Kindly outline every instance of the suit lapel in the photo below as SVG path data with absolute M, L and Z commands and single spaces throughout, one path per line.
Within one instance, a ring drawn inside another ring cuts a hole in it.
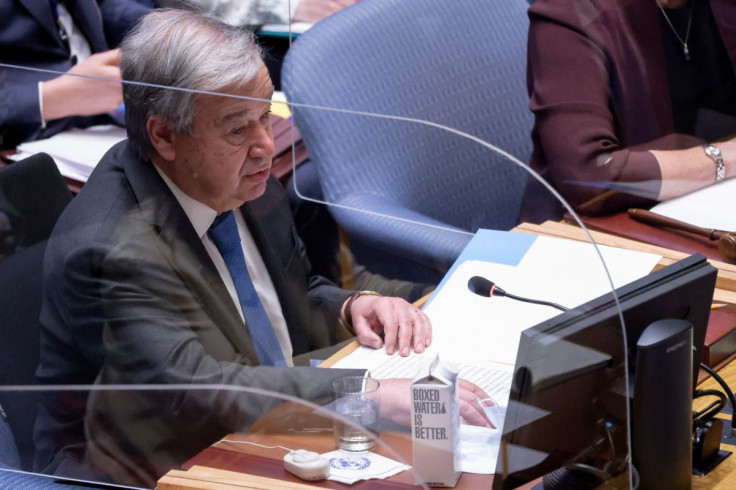
M 228 291 L 199 237 L 178 202 L 150 162 L 140 162 L 130 152 L 123 160 L 125 173 L 142 211 L 143 217 L 156 231 L 160 239 L 156 243 L 165 257 L 170 258 L 170 265 L 189 287 L 191 293 L 202 306 L 202 308 L 212 320 L 212 328 L 218 328 L 238 350 L 253 362 L 257 362 L 257 358 L 250 335 L 244 325 Z
M 75 22 L 76 27 L 80 29 L 88 41 L 93 53 L 105 51 L 109 48 L 105 39 L 103 23 L 101 12 L 95 1 L 85 0 L 67 0 L 66 5 Z
M 17 0 L 28 12 L 49 34 L 60 46 L 64 47 L 64 43 L 62 42 L 58 33 L 57 25 L 51 8 L 48 0 Z

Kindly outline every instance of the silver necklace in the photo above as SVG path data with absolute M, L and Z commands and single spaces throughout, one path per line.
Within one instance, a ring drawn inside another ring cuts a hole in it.
M 667 15 L 659 0 L 655 0 L 664 18 L 672 31 L 678 40 L 682 45 L 684 57 L 685 57 L 686 61 L 690 61 L 690 55 L 688 46 L 688 42 L 691 28 L 693 13 L 693 7 L 691 7 L 690 13 L 688 18 L 688 22 L 685 35 L 685 39 L 683 40 L 678 33 L 670 20 Z

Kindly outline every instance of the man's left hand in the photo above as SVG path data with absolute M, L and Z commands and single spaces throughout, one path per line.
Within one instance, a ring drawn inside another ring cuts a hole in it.
M 429 318 L 418 308 L 400 298 L 364 295 L 356 299 L 351 306 L 352 325 L 356 336 L 361 344 L 375 348 L 380 348 L 385 343 L 387 353 L 391 355 L 398 350 L 401 356 L 408 356 L 412 348 L 417 353 L 421 353 L 431 344 L 432 328 Z M 383 340 L 380 338 L 383 332 Z

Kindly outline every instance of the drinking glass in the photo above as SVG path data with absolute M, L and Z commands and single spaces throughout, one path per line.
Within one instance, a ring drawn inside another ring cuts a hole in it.
M 371 378 L 356 376 L 348 376 L 333 381 L 333 387 L 336 399 L 335 406 L 336 412 L 362 428 L 362 430 L 335 419 L 335 437 L 338 448 L 347 451 L 366 451 L 372 449 L 375 445 L 375 438 L 379 428 L 380 381 Z

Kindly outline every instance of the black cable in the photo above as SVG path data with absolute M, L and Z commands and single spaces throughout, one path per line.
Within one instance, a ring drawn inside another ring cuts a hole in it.
M 693 423 L 694 427 L 700 426 L 706 424 L 718 414 L 725 406 L 727 402 L 726 395 L 717 390 L 697 390 L 694 394 L 693 399 L 708 396 L 714 396 L 719 399 L 711 403 L 705 408 L 693 414 Z
M 704 363 L 700 363 L 700 367 L 713 377 L 714 380 L 722 387 L 726 394 L 731 405 L 731 435 L 736 437 L 736 398 L 735 398 L 732 390 L 719 374 L 718 374 L 711 368 Z
M 567 311 L 570 309 L 556 303 L 539 300 L 531 299 L 518 296 L 508 293 L 497 287 L 495 293 L 499 296 L 505 296 L 515 300 L 530 303 L 548 306 L 555 308 L 562 311 Z
M 504 296 L 519 301 L 552 307 L 562 311 L 567 311 L 570 309 L 556 303 L 541 300 L 537 300 L 518 296 L 508 293 L 491 281 L 480 276 L 472 276 L 468 282 L 468 287 L 470 291 L 483 297 Z

